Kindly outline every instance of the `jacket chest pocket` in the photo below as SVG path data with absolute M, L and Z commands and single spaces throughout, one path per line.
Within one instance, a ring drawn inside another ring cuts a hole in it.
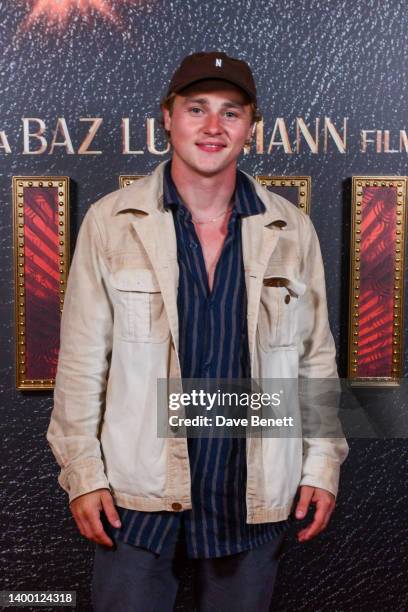
M 170 332 L 160 287 L 153 271 L 146 269 L 120 269 L 110 274 L 110 282 L 114 290 L 114 321 L 115 331 L 121 339 L 130 341 L 159 343 L 165 341 Z
M 298 322 L 298 310 L 299 300 L 307 288 L 303 283 L 293 278 L 289 278 L 284 276 L 270 276 L 266 275 L 263 280 L 260 302 L 258 322 L 258 331 L 260 344 L 264 351 L 269 351 L 275 347 L 284 346 L 290 346 L 296 344 L 296 338 Z

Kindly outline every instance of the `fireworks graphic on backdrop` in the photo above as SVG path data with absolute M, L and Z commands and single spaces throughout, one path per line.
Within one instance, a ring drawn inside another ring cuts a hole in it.
M 122 25 L 120 19 L 114 7 L 115 0 L 28 0 L 30 11 L 20 26 L 20 31 L 27 31 L 32 27 L 39 23 L 43 23 L 50 27 L 56 27 L 59 29 L 64 29 L 72 19 L 79 16 L 85 21 L 90 21 L 97 16 L 118 26 Z M 127 3 L 132 2 L 132 0 L 125 0 Z

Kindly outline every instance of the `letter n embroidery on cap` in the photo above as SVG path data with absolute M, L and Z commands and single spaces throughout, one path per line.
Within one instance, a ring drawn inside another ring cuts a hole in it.
M 215 66 L 218 67 L 222 67 L 222 59 L 218 58 L 216 58 L 215 61 Z

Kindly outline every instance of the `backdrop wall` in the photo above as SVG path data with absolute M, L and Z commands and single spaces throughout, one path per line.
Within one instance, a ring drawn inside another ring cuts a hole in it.
M 89 587 L 93 546 L 77 533 L 63 492 L 56 483 L 58 469 L 44 438 L 52 405 L 52 392 L 15 391 L 14 354 L 14 316 L 11 179 L 13 175 L 63 175 L 71 177 L 71 226 L 72 252 L 80 223 L 90 204 L 117 187 L 119 174 L 148 174 L 163 158 L 164 138 L 156 124 L 154 142 L 147 143 L 147 120 L 159 117 L 159 103 L 174 68 L 184 56 L 194 51 L 218 49 L 246 60 L 254 70 L 264 122 L 264 144 L 241 158 L 240 167 L 251 174 L 307 175 L 312 177 L 311 217 L 318 233 L 325 263 L 330 321 L 337 346 L 340 375 L 346 376 L 348 308 L 351 177 L 355 175 L 408 175 L 404 134 L 408 130 L 407 101 L 407 10 L 403 0 L 257 0 L 110 1 L 90 0 L 79 9 L 76 0 L 49 1 L 19 0 L 0 2 L 0 165 L 0 265 L 1 474 L 0 589 L 77 589 L 79 610 L 90 610 Z M 343 468 L 337 510 L 326 532 L 304 546 L 297 543 L 294 530 L 281 566 L 274 599 L 275 610 L 337 610 L 404 611 L 408 605 L 407 568 L 408 447 L 406 439 L 382 439 L 380 434 L 368 440 L 350 439 L 351 452 Z M 77 153 L 91 124 L 90 117 L 103 119 L 87 154 Z M 296 131 L 296 118 L 302 118 L 316 138 L 315 153 Z M 192 611 L 188 574 L 177 609 Z M 325 144 L 325 118 L 330 120 L 346 144 L 343 148 L 329 135 Z M 377 151 L 374 133 L 381 129 L 382 149 Z M 27 135 L 42 129 L 43 141 Z M 389 131 L 389 146 L 384 145 L 385 131 Z M 405 347 L 404 378 L 408 373 Z M 284 147 L 286 128 L 289 146 Z

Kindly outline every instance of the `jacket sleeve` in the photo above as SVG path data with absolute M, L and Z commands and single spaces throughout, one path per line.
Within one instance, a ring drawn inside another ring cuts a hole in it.
M 103 256 L 101 235 L 98 228 L 94 207 L 92 205 L 85 216 L 78 235 L 76 247 L 69 274 L 61 321 L 60 347 L 54 394 L 54 405 L 46 438 L 61 469 L 58 481 L 62 488 L 68 493 L 70 502 L 78 496 L 100 488 L 109 488 L 104 466 L 98 434 L 105 404 L 106 383 L 112 344 L 113 313 L 105 282 L 107 268 Z
M 303 277 L 307 288 L 299 305 L 299 335 L 300 339 L 299 352 L 299 395 L 302 420 L 303 452 L 302 472 L 300 486 L 307 485 L 321 488 L 337 495 L 339 483 L 340 467 L 348 455 L 349 448 L 343 434 L 338 416 L 338 405 L 340 394 L 340 384 L 337 371 L 335 343 L 329 326 L 324 269 L 318 237 L 310 219 L 305 216 L 305 248 L 303 260 Z

